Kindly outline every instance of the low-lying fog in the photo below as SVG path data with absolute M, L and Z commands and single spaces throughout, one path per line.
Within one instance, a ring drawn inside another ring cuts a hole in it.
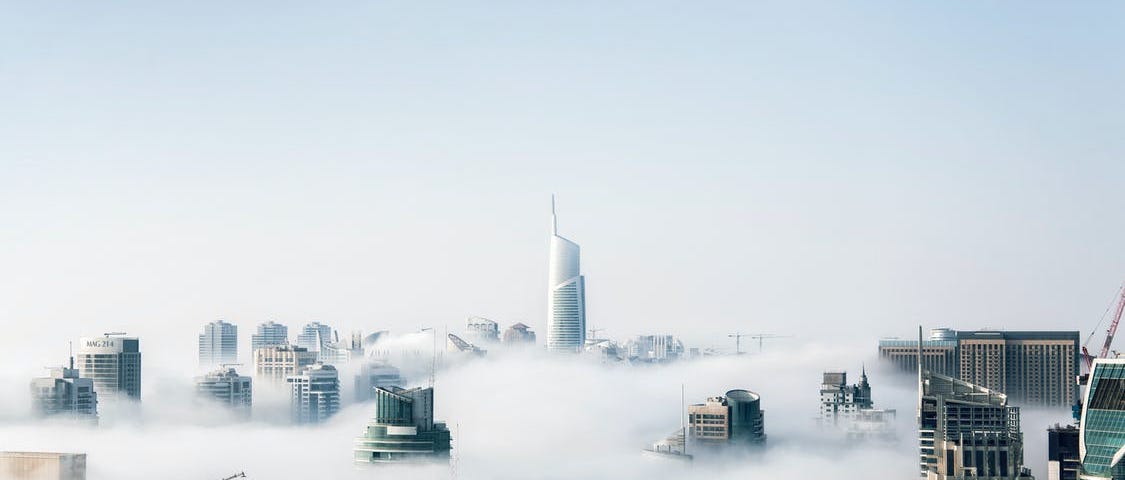
M 911 376 L 893 372 L 876 362 L 871 346 L 853 347 L 806 344 L 759 354 L 711 357 L 660 366 L 605 365 L 592 358 L 558 357 L 539 351 L 507 351 L 497 348 L 482 359 L 457 359 L 447 353 L 436 380 L 436 417 L 448 422 L 454 438 L 453 469 L 444 467 L 378 467 L 385 473 L 410 468 L 410 478 L 616 478 L 750 478 L 809 478 L 816 472 L 828 472 L 838 479 L 916 478 L 917 450 L 915 427 L 916 388 Z M 352 464 L 352 443 L 370 416 L 373 404 L 353 404 L 351 369 L 341 371 L 343 410 L 324 425 L 308 427 L 289 426 L 287 391 L 256 382 L 252 421 L 227 424 L 223 411 L 192 400 L 191 373 L 145 368 L 143 403 L 139 405 L 101 405 L 101 426 L 93 428 L 30 419 L 25 378 L 5 377 L 0 430 L 1 450 L 87 452 L 90 480 L 141 478 L 217 479 L 244 470 L 249 478 L 371 478 L 375 473 Z M 738 387 L 761 393 L 765 416 L 768 447 L 762 456 L 697 461 L 690 468 L 641 454 L 641 449 L 680 427 L 680 384 L 684 385 L 689 405 Z M 856 383 L 862 363 L 867 365 L 876 408 L 898 409 L 898 441 L 891 444 L 844 444 L 835 433 L 820 430 L 816 424 L 821 374 L 825 369 L 847 369 L 849 383 Z M 1037 475 L 1045 475 L 1046 426 L 1068 420 L 1069 411 L 1023 411 L 1027 463 Z M 428 383 L 424 369 L 414 368 L 408 382 L 413 385 Z

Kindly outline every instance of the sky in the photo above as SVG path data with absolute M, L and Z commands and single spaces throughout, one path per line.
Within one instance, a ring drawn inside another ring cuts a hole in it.
M 255 324 L 272 319 L 292 328 L 317 319 L 341 330 L 410 332 L 432 325 L 458 331 L 471 314 L 530 325 L 544 337 L 551 194 L 557 194 L 560 233 L 581 245 L 589 325 L 616 339 L 647 333 L 679 334 L 692 346 L 730 348 L 729 332 L 787 334 L 764 347 L 788 351 L 838 344 L 873 354 L 878 337 L 912 336 L 916 326 L 1094 331 L 1125 276 L 1120 178 L 1125 178 L 1123 4 L 1112 2 L 703 1 L 539 2 L 193 2 L 189 4 L 55 1 L 6 4 L 0 20 L 0 320 L 6 331 L 0 354 L 6 375 L 23 380 L 65 360 L 67 341 L 114 330 L 139 335 L 147 366 L 191 370 L 201 325 L 220 318 L 238 324 L 244 347 Z M 22 385 L 0 398 L 24 395 Z

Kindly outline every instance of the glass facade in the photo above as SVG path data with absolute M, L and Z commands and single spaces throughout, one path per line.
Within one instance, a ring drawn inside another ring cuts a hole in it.
M 1125 480 L 1125 462 L 1120 461 L 1120 452 L 1125 450 L 1125 360 L 1117 360 L 1097 359 L 1090 375 L 1084 406 L 1081 417 L 1080 430 L 1081 478 Z M 1114 456 L 1118 456 L 1118 461 L 1114 461 Z

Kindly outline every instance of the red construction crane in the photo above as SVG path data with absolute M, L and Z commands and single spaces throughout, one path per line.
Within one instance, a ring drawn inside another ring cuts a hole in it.
M 1094 358 L 1107 358 L 1111 350 L 1110 350 L 1113 339 L 1125 308 L 1125 285 L 1119 292 L 1119 297 L 1110 326 L 1107 330 L 1105 341 L 1098 357 L 1094 357 L 1090 355 L 1085 343 L 1082 348 L 1082 352 L 1088 371 L 1092 370 L 1092 366 Z M 1087 340 L 1086 345 L 1093 338 L 1093 332 Z

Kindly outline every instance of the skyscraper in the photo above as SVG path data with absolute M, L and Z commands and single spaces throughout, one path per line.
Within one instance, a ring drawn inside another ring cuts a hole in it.
M 139 350 L 139 340 L 134 337 L 124 337 L 122 333 L 108 333 L 100 337 L 81 338 L 78 356 L 78 365 L 80 377 L 91 379 L 100 399 L 113 399 L 126 397 L 139 401 L 141 396 L 141 354 Z
M 266 347 L 255 350 L 255 374 L 259 379 L 279 383 L 284 381 L 288 376 L 296 374 L 306 367 L 316 363 L 317 353 L 309 352 L 306 348 L 290 345 L 279 345 L 281 346 Z
M 929 480 L 953 480 L 971 477 L 983 480 L 1002 480 L 1031 479 L 1030 471 L 1024 467 L 1023 448 L 1023 436 L 1020 426 L 1020 408 L 1008 405 L 1006 395 L 951 377 L 930 372 L 918 367 L 919 400 L 918 409 L 920 461 L 920 476 Z M 917 355 L 922 356 L 920 328 Z
M 362 435 L 356 439 L 354 452 L 355 463 L 366 464 L 408 462 L 449 462 L 451 446 L 451 435 L 444 423 L 434 421 L 434 396 L 432 387 L 406 390 L 398 387 L 375 388 L 376 416 L 368 422 Z
M 324 325 L 318 322 L 312 322 L 305 325 L 297 336 L 296 345 L 305 348 L 309 351 L 317 354 L 319 358 L 327 345 L 333 341 L 332 329 L 329 325 Z
M 340 396 L 338 374 L 336 368 L 330 365 L 316 364 L 303 369 L 299 374 L 287 377 L 287 381 L 290 387 L 292 421 L 298 424 L 312 424 L 324 422 L 338 411 L 340 407 Z
M 40 416 L 67 416 L 97 423 L 97 397 L 92 379 L 80 377 L 78 371 L 74 366 L 74 360 L 71 356 L 69 367 L 52 368 L 50 377 L 34 379 L 31 384 L 32 402 L 33 413 Z
M 1048 480 L 1078 480 L 1081 466 L 1080 443 L 1080 430 L 1073 425 L 1061 426 L 1057 424 L 1053 427 L 1048 429 Z
M 355 391 L 356 401 L 362 402 L 371 400 L 375 398 L 375 387 L 381 387 L 400 386 L 404 384 L 401 374 L 399 369 L 388 363 L 380 361 L 369 361 L 363 363 L 355 377 Z
M 240 376 L 234 368 L 220 368 L 220 369 L 195 378 L 196 392 L 200 397 L 216 401 L 231 408 L 241 416 L 250 417 L 252 402 L 252 379 L 247 376 Z
M 552 196 L 552 236 L 550 241 L 547 346 L 550 351 L 559 352 L 579 352 L 584 345 L 586 324 L 584 278 L 581 274 L 580 265 L 580 249 L 577 244 L 559 235 L 554 200 Z
M 923 367 L 930 372 L 951 377 L 1004 394 L 1012 402 L 1025 405 L 1062 407 L 1076 405 L 1078 395 L 1074 380 L 1079 373 L 1080 360 L 1079 331 L 956 331 L 949 329 L 936 329 L 931 331 L 931 339 L 923 342 Z M 881 357 L 892 362 L 904 370 L 914 372 L 917 366 L 917 342 L 901 340 L 882 340 L 879 347 Z
M 1081 465 L 1079 478 L 1094 480 L 1116 480 L 1125 478 L 1125 461 L 1122 457 L 1122 451 L 1125 447 L 1125 359 L 1095 359 L 1089 378 L 1080 419 L 1079 433 Z
M 198 355 L 200 367 L 208 368 L 224 364 L 232 364 L 237 363 L 237 326 L 222 320 L 218 320 L 204 325 L 203 332 L 199 336 Z
M 273 346 L 283 345 L 288 343 L 288 331 L 287 326 L 270 321 L 257 325 L 257 332 L 251 336 L 251 350 Z

